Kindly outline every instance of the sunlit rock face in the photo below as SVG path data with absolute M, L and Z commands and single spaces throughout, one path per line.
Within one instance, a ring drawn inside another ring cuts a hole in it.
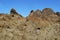
M 46 27 L 46 26 L 50 26 L 49 25 L 54 23 L 59 20 L 59 18 L 56 14 L 55 16 L 55 13 L 52 9 L 48 8 L 43 9 L 41 12 L 40 10 L 32 11 L 32 13 L 30 13 L 30 14 L 27 18 L 27 20 L 31 20 L 32 21 L 38 26 L 38 25 L 41 26 L 42 25 Z
M 53 10 L 49 8 L 46 8 L 42 10 L 42 14 L 43 13 L 47 15 L 54 14 L 54 11 Z
M 37 11 L 30 12 L 30 15 L 25 19 L 30 20 L 32 20 L 33 22 L 37 21 L 36 22 L 40 20 L 41 15 L 41 11 L 39 10 L 35 10 Z
M 19 14 L 19 12 L 18 14 L 14 8 L 12 10 L 11 8 L 10 14 L 0 14 L 0 40 L 60 40 L 60 19 L 59 12 L 56 12 L 56 15 L 55 13 L 52 9 L 48 8 L 46 8 L 41 11 L 38 9 L 36 11 L 32 10 L 31 11 L 29 15 L 29 16 L 26 17 L 26 18 Z
M 29 16 L 33 16 L 38 17 L 39 16 L 40 18 L 41 11 L 37 9 L 36 11 L 32 10 L 31 11 L 29 15 Z

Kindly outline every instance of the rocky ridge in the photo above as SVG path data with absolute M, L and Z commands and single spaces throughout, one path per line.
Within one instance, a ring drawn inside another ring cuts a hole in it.
M 29 15 L 30 16 L 28 16 L 25 18 L 21 15 L 17 13 L 17 11 L 16 10 L 12 8 L 10 12 L 10 14 L 0 14 L 0 40 L 60 40 L 60 12 L 55 12 L 51 9 L 50 8 L 46 8 L 41 11 L 39 10 L 35 10 L 37 11 L 31 10 L 31 11 Z

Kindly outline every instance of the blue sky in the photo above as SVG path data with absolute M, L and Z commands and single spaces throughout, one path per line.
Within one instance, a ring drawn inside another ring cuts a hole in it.
M 52 8 L 55 12 L 58 11 L 60 12 L 60 0 L 0 0 L 0 13 L 9 13 L 11 8 L 15 8 L 17 12 L 23 16 L 25 16 L 29 15 L 30 11 L 33 10 L 38 10 L 36 9 L 43 10 L 45 8 Z

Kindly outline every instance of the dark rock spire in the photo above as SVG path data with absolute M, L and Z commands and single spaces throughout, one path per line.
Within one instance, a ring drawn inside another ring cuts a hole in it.
M 18 14 L 14 8 L 12 8 L 10 12 L 10 14 Z

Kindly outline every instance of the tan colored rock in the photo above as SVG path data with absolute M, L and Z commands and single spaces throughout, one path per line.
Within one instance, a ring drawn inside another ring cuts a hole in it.
M 47 15 L 54 14 L 54 11 L 50 8 L 46 8 L 42 10 L 42 14 L 43 13 Z
M 11 12 L 11 14 L 0 14 L 0 40 L 60 40 L 60 17 L 55 14 L 54 13 L 51 9 L 44 9 L 44 12 L 39 11 L 41 10 L 32 11 L 34 10 L 31 11 L 29 16 L 25 18 L 18 14 L 14 8 Z M 46 12 L 47 15 L 45 15 Z M 49 16 L 48 14 L 49 12 Z M 48 13 L 47 14 L 47 12 L 48 12 Z

